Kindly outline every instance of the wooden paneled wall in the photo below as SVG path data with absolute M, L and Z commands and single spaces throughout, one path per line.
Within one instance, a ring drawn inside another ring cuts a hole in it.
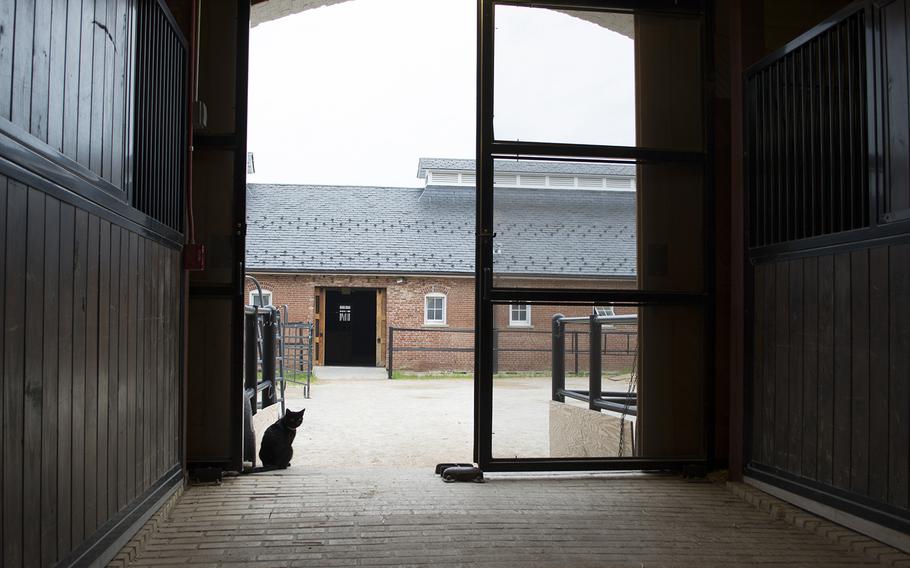
M 0 296 L 3 300 L 2 365 L 4 376 L 2 397 L 3 451 L 2 516 L 3 566 L 50 565 L 68 554 L 178 463 L 178 333 L 180 265 L 178 252 L 5 176 L 0 176 L 0 260 L 5 267 L 5 277 L 0 283 Z
M 910 482 L 908 452 L 910 448 L 910 244 L 898 244 L 757 264 L 754 270 L 754 287 L 751 454 L 753 464 L 818 484 L 862 501 L 880 504 L 907 518 L 910 511 Z
M 99 185 L 108 189 L 122 190 L 127 169 L 126 155 L 129 123 L 126 119 L 130 107 L 128 77 L 132 30 L 130 14 L 135 8 L 136 0 L 102 0 L 86 2 L 75 0 L 8 0 L 0 3 L 0 117 L 4 130 L 30 134 L 27 143 L 39 142 L 71 159 L 82 169 L 97 177 Z
M 134 128 L 133 79 L 140 4 L 165 5 L 155 0 L 11 0 L 0 2 L 0 266 L 4 267 L 0 283 L 0 367 L 4 371 L 0 392 L 0 565 L 5 567 L 65 565 L 103 559 L 114 542 L 133 528 L 135 518 L 181 480 L 182 290 L 181 235 L 178 221 L 170 227 L 132 207 L 130 196 L 135 169 Z M 159 171 L 185 156 L 185 141 L 169 140 L 167 153 L 150 141 L 146 153 Z M 184 213 L 181 199 L 168 201 L 167 219 L 180 221 Z M 169 80 L 178 85 L 185 70 L 174 68 Z M 175 195 L 174 181 L 155 190 Z

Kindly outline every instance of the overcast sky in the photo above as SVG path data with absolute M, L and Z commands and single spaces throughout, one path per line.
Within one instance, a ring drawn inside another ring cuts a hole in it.
M 356 0 L 332 6 L 319 8 L 260 25 L 250 31 L 249 150 L 255 153 L 256 173 L 248 177 L 249 182 L 398 186 L 419 186 L 417 163 L 420 157 L 474 158 L 476 3 L 471 0 Z M 560 13 L 526 8 L 497 8 L 495 129 L 497 138 L 581 143 L 634 144 L 633 41 L 592 23 Z

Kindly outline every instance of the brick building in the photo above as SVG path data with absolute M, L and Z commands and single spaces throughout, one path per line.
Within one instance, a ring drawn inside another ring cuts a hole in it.
M 387 366 L 391 333 L 394 368 L 421 371 L 471 370 L 473 366 L 475 189 L 473 160 L 420 159 L 418 174 L 424 187 L 412 188 L 249 184 L 248 189 L 247 271 L 261 282 L 265 303 L 287 306 L 289 321 L 315 323 L 315 364 Z M 628 165 L 498 161 L 494 188 L 497 196 L 494 277 L 508 287 L 635 287 L 636 278 L 636 200 L 634 167 Z M 544 371 L 550 367 L 551 321 L 555 313 L 576 316 L 592 314 L 591 306 L 497 305 L 497 366 L 499 371 Z M 632 367 L 637 341 L 636 324 L 604 325 L 604 369 L 622 372 Z M 573 324 L 567 337 L 566 368 L 570 371 L 587 369 L 587 327 Z M 633 313 L 631 308 L 597 306 L 599 314 Z M 260 303 L 252 283 L 247 288 L 249 303 Z

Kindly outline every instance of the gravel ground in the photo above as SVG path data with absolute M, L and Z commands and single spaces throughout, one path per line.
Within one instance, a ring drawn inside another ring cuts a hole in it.
M 320 380 L 312 385 L 312 397 L 304 400 L 302 388 L 289 385 L 287 395 L 289 408 L 307 408 L 303 426 L 296 439 L 294 465 L 306 463 L 307 467 L 432 467 L 441 462 L 472 462 L 473 442 L 473 380 L 466 379 L 369 380 Z M 542 457 L 548 455 L 550 378 L 510 378 L 496 379 L 494 389 L 494 426 L 493 447 L 495 457 Z M 585 388 L 586 379 L 567 379 L 568 387 Z M 623 382 L 608 388 L 624 388 Z

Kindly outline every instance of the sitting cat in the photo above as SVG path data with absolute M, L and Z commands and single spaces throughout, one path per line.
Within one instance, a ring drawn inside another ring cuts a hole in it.
M 281 469 L 289 467 L 293 454 L 292 444 L 296 435 L 296 430 L 302 423 L 305 409 L 295 412 L 288 409 L 282 418 L 280 418 L 267 429 L 263 436 L 259 456 L 265 468 L 274 469 Z

